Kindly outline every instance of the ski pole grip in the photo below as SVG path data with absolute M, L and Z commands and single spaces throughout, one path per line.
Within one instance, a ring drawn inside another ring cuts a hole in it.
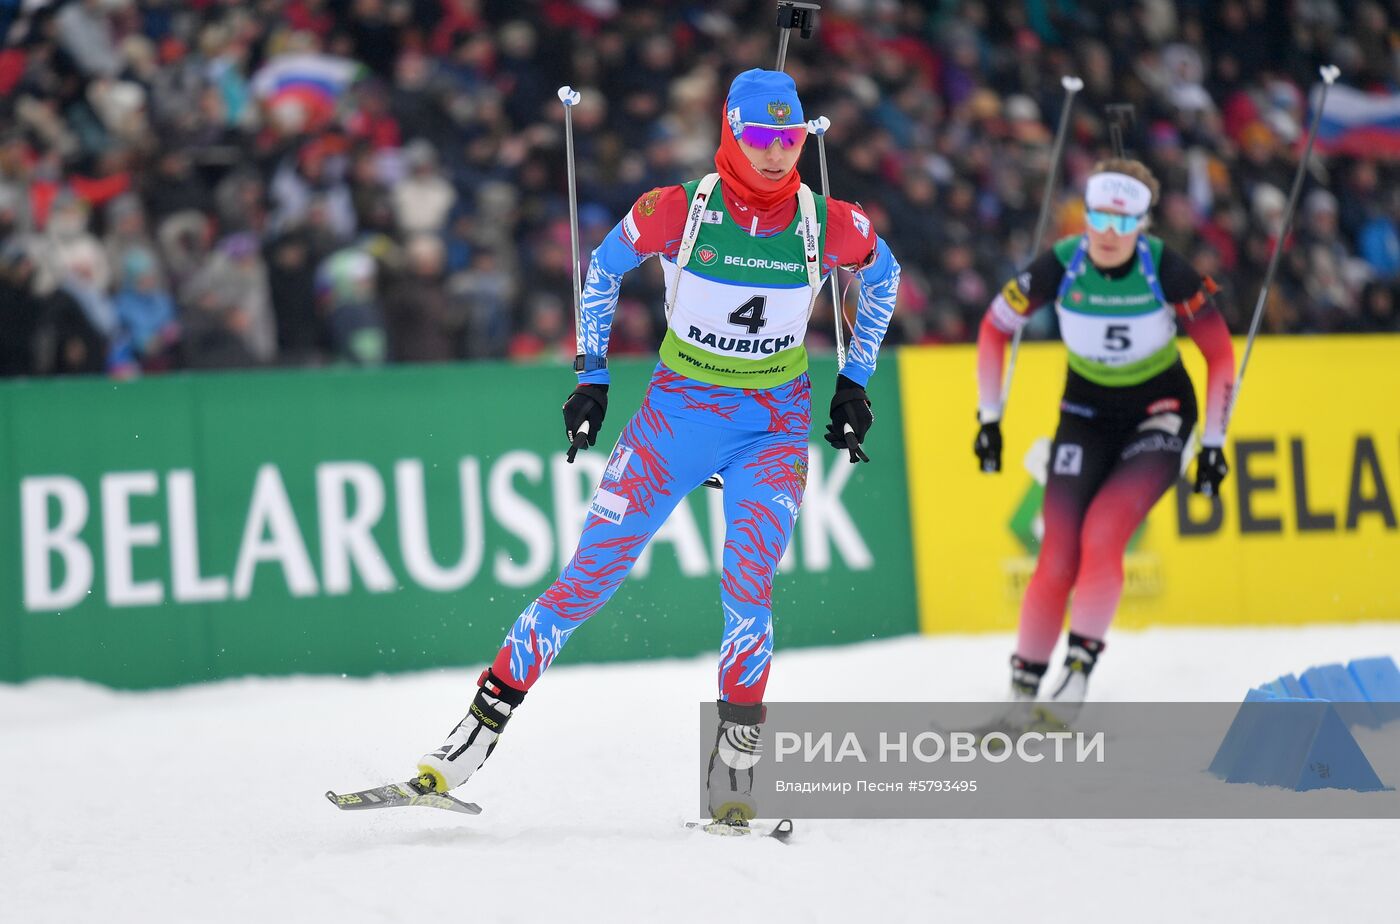
M 584 421 L 577 429 L 570 447 L 567 453 L 567 462 L 573 463 L 579 450 L 586 448 L 588 443 L 587 437 L 590 429 L 590 422 Z
M 566 85 L 560 87 L 557 92 L 558 98 L 565 107 L 571 107 L 578 104 L 581 99 L 581 94 L 570 86 Z
M 846 423 L 843 428 L 843 433 L 846 447 L 850 455 L 849 461 L 853 464 L 860 462 L 869 462 L 869 458 L 864 452 L 861 447 L 858 439 L 851 425 L 852 424 Z

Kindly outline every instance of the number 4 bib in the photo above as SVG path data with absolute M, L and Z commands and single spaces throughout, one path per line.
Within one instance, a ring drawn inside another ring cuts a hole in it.
M 803 184 L 798 193 L 799 209 L 788 229 L 767 238 L 752 235 L 730 218 L 718 194 L 718 173 L 685 186 L 689 195 L 687 222 L 675 262 L 662 258 L 665 277 L 668 330 L 659 355 L 668 368 L 695 379 L 729 387 L 768 388 L 782 384 L 806 372 L 805 332 L 821 282 L 821 262 L 826 202 Z

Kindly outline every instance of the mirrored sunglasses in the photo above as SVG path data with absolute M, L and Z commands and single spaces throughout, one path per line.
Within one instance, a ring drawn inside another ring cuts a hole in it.
M 753 147 L 765 150 L 771 146 L 774 141 L 779 141 L 784 148 L 793 148 L 800 144 L 807 133 L 806 125 L 783 127 L 744 123 L 741 127 L 739 138 L 742 142 Z
M 1092 229 L 1098 232 L 1105 232 L 1111 229 L 1120 235 L 1134 232 L 1140 227 L 1145 215 L 1132 216 L 1097 210 L 1088 210 L 1086 214 L 1087 222 Z

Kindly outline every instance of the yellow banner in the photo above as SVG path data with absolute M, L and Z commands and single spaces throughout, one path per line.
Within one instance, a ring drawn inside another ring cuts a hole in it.
M 1400 618 L 1400 335 L 1261 338 L 1256 345 L 1226 446 L 1231 472 L 1215 501 L 1191 494 L 1184 481 L 1162 499 L 1130 545 L 1125 564 L 1125 591 L 1115 625 L 1131 627 L 1160 624 L 1269 624 Z M 971 448 L 976 432 L 975 349 L 969 346 L 904 349 L 899 360 L 921 624 L 924 632 L 1008 631 L 1016 626 L 1022 593 L 1038 552 L 1040 487 L 1023 461 L 1038 439 L 1053 437 L 1065 375 L 1065 350 L 1060 344 L 1028 344 L 1021 349 L 1004 426 L 1003 472 L 982 475 Z M 1188 339 L 1181 347 L 1204 411 L 1205 362 Z

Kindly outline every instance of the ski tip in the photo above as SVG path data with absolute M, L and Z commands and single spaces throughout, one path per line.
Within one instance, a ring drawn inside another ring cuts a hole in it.
M 408 801 L 408 805 L 421 806 L 474 815 L 480 814 L 482 810 L 479 805 L 462 801 L 445 793 L 430 792 L 425 794 L 415 795 Z
M 769 838 L 785 844 L 792 834 L 794 829 L 792 819 L 782 819 L 770 826 L 761 824 L 742 826 L 715 822 L 689 821 L 684 823 L 686 830 L 700 830 L 715 836 L 735 837 L 750 836 L 762 838 Z
M 430 807 L 440 808 L 452 811 L 474 815 L 482 814 L 482 809 L 478 804 L 474 803 L 463 802 L 452 797 L 444 795 L 439 795 L 439 798 L 445 799 L 446 803 L 433 804 L 421 802 L 416 804 L 430 804 Z
M 346 809 L 363 801 L 357 794 L 338 794 L 332 790 L 327 790 L 324 795 L 333 805 L 342 810 Z

